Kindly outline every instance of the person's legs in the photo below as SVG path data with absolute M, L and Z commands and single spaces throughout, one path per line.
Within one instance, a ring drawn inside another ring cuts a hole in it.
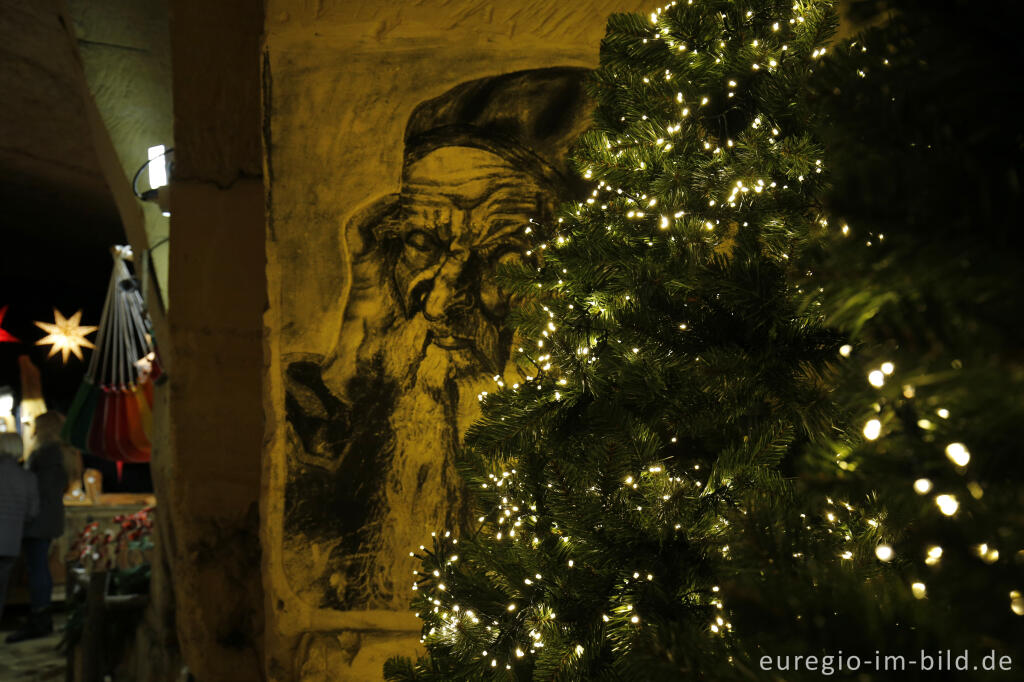
M 23 542 L 29 577 L 30 596 L 32 611 L 38 613 L 47 610 L 50 605 L 52 596 L 52 578 L 49 565 L 49 550 L 52 539 L 46 538 L 30 538 L 26 537 Z
M 29 575 L 30 596 L 32 611 L 25 626 L 10 635 L 4 640 L 9 644 L 47 636 L 53 631 L 52 617 L 49 611 L 52 589 L 52 579 L 49 568 L 49 548 L 51 540 L 47 538 L 24 538 L 23 543 L 23 550 Z
M 6 601 L 8 584 L 11 572 L 17 557 L 4 556 L 0 556 L 0 621 L 2 621 L 3 614 Z

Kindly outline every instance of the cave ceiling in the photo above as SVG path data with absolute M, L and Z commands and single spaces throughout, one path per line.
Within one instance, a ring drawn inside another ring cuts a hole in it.
M 57 3 L 50 0 L 0 0 L 0 90 L 3 94 L 0 117 L 0 221 L 6 242 L 45 243 L 53 250 L 60 244 L 71 246 L 107 245 L 123 239 L 118 214 L 98 163 L 81 94 L 82 70 L 67 32 L 61 22 Z

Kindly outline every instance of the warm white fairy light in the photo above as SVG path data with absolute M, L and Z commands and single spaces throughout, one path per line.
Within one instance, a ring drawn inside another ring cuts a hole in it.
M 915 598 L 920 599 L 924 599 L 927 595 L 927 589 L 925 583 L 921 582 L 914 582 L 911 586 L 912 593 Z
M 881 432 L 882 425 L 880 420 L 873 418 L 866 423 L 863 428 L 863 434 L 866 439 L 870 441 L 876 440 L 879 436 Z
M 980 559 L 986 563 L 991 564 L 998 561 L 1000 554 L 998 550 L 987 543 L 980 543 L 973 548 Z
M 959 503 L 955 495 L 949 494 L 940 494 L 935 497 L 935 502 L 943 515 L 950 516 L 956 514 L 959 508 Z
M 965 445 L 959 442 L 955 442 L 947 445 L 945 449 L 946 456 L 955 464 L 960 467 L 964 467 L 969 463 L 971 456 Z
M 875 551 L 876 557 L 883 562 L 888 562 L 892 560 L 894 556 L 894 550 L 889 544 L 881 544 L 875 547 Z
M 931 480 L 926 478 L 920 478 L 914 481 L 913 488 L 920 495 L 924 495 L 930 492 L 933 487 Z
M 1010 592 L 1010 608 L 1013 613 L 1019 616 L 1024 616 L 1024 597 L 1019 590 L 1014 590 Z

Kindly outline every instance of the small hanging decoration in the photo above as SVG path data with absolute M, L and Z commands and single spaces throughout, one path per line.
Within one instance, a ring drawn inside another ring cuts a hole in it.
M 2 328 L 3 319 L 9 306 L 5 305 L 0 307 L 0 343 L 6 342 L 13 343 L 20 343 L 19 339 L 18 339 Z
M 36 321 L 33 323 L 49 335 L 37 341 L 36 345 L 52 345 L 48 358 L 52 357 L 59 351 L 62 356 L 62 362 L 66 364 L 70 354 L 74 354 L 79 360 L 83 360 L 82 347 L 94 349 L 95 345 L 85 337 L 98 329 L 97 327 L 80 325 L 82 310 L 78 311 L 69 318 L 65 318 L 59 310 L 54 308 L 54 324 Z
M 152 428 L 153 384 L 163 373 L 152 339 L 150 324 L 139 289 L 125 262 L 132 255 L 128 247 L 115 247 L 114 252 L 114 266 L 102 315 L 97 340 L 98 349 L 93 355 L 87 372 L 69 410 L 63 433 L 64 439 L 77 448 L 117 462 L 149 462 L 151 454 L 150 435 Z

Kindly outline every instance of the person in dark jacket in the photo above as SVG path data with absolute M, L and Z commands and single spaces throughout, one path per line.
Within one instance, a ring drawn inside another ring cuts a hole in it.
M 23 443 L 20 435 L 16 433 L 0 433 L 0 621 L 2 619 L 10 573 L 21 547 L 24 528 L 27 522 L 38 514 L 39 502 L 37 485 L 32 474 L 24 470 L 18 463 L 23 453 Z
M 48 412 L 36 418 L 34 425 L 33 449 L 27 460 L 27 468 L 35 475 L 38 485 L 39 513 L 26 527 L 22 544 L 28 570 L 32 612 L 24 627 L 8 636 L 6 642 L 11 643 L 47 636 L 53 631 L 52 617 L 50 611 L 52 588 L 52 578 L 49 567 L 49 551 L 52 540 L 61 536 L 64 529 L 64 513 L 63 496 L 68 484 L 68 477 L 64 467 L 64 455 L 60 437 L 60 431 L 65 418 L 58 413 Z

